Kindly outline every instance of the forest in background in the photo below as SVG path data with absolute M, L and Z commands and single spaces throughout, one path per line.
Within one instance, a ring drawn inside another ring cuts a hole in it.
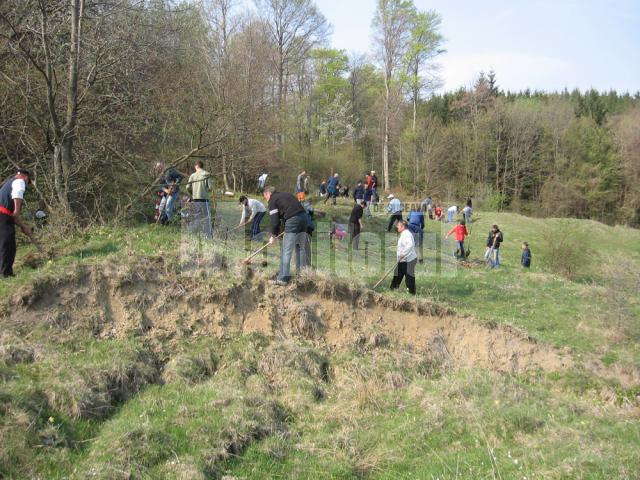
M 0 4 L 0 168 L 5 178 L 21 165 L 36 173 L 30 204 L 58 213 L 54 217 L 83 222 L 127 218 L 153 201 L 145 188 L 154 182 L 153 165 L 159 160 L 186 170 L 195 157 L 203 160 L 221 189 L 253 191 L 258 174 L 266 170 L 279 188 L 292 190 L 296 174 L 305 167 L 315 185 L 336 170 L 349 185 L 363 177 L 365 170 L 376 169 L 385 190 L 416 197 L 429 194 L 448 203 L 472 194 L 483 207 L 549 216 L 567 216 L 640 226 L 640 93 L 581 91 L 544 92 L 536 91 L 508 92 L 499 87 L 500 72 L 479 73 L 473 86 L 440 94 L 438 58 L 446 54 L 437 11 L 418 11 L 411 0 L 379 0 L 371 26 L 372 50 L 362 55 L 329 48 L 330 25 L 312 0 L 256 0 L 250 9 L 233 0 L 178 2 L 163 0 L 8 0 Z

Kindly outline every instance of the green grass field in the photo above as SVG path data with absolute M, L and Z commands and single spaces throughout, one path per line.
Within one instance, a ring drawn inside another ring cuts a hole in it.
M 575 365 L 566 371 L 507 374 L 480 368 L 452 369 L 430 364 L 421 352 L 395 345 L 331 350 L 316 342 L 285 340 L 255 334 L 220 338 L 179 335 L 159 343 L 136 333 L 123 338 L 99 338 L 88 328 L 74 328 L 48 310 L 24 322 L 8 315 L 15 294 L 36 284 L 51 290 L 83 269 L 162 257 L 179 285 L 186 243 L 179 226 L 162 227 L 144 225 L 101 227 L 47 244 L 56 254 L 33 269 L 21 263 L 36 252 L 29 246 L 21 246 L 15 278 L 0 283 L 5 312 L 0 337 L 0 478 L 159 478 L 186 479 L 245 478 L 426 479 L 639 478 L 640 446 L 640 231 L 588 221 L 529 218 L 514 214 L 480 211 L 472 226 L 470 264 L 462 267 L 451 256 L 452 244 L 441 240 L 448 226 L 428 221 L 423 264 L 417 273 L 419 295 L 491 328 L 504 323 L 545 345 L 556 347 L 575 358 Z M 365 224 L 368 256 L 348 251 L 347 242 L 329 242 L 330 220 L 346 223 L 351 204 L 346 201 L 337 207 L 316 207 L 327 214 L 318 222 L 313 266 L 326 278 L 333 276 L 358 286 L 372 286 L 393 261 L 395 236 L 378 237 L 388 218 L 381 213 Z M 246 245 L 241 232 L 224 236 L 225 228 L 236 224 L 240 213 L 236 203 L 222 202 L 219 206 L 216 238 L 211 249 L 226 255 L 230 266 L 261 244 Z M 501 268 L 490 270 L 482 262 L 487 231 L 496 222 L 505 234 Z M 279 252 L 274 247 L 253 266 L 275 274 Z M 521 241 L 530 242 L 534 268 L 525 272 L 519 266 Z M 236 284 L 244 280 L 240 269 L 230 268 L 210 284 Z M 387 291 L 390 278 L 378 290 L 393 297 L 409 298 L 408 293 Z

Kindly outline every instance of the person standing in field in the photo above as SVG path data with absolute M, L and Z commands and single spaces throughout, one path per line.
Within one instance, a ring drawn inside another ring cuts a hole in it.
M 411 231 L 414 236 L 414 240 L 417 248 L 418 248 L 418 259 L 421 264 L 423 261 L 423 248 L 424 232 L 425 222 L 424 213 L 420 210 L 416 209 L 412 209 L 408 217 L 407 222 L 408 220 L 407 228 Z
M 388 197 L 390 200 L 387 210 L 391 215 L 388 224 L 387 228 L 387 232 L 390 232 L 396 221 L 402 221 L 402 215 L 403 207 L 401 201 L 392 194 L 391 193 Z
M 490 262 L 492 268 L 498 267 L 500 264 L 500 250 L 499 252 L 500 245 L 503 241 L 503 235 L 498 226 L 494 224 L 488 235 L 486 244 L 487 250 L 486 248 L 485 258 Z
M 414 235 L 408 230 L 406 221 L 400 220 L 397 224 L 397 230 L 400 235 L 398 239 L 397 250 L 397 266 L 390 287 L 392 289 L 398 289 L 404 277 L 407 288 L 412 295 L 416 295 L 415 269 L 417 262 L 417 256 L 415 248 Z
M 194 163 L 194 172 L 190 176 L 186 188 L 191 193 L 192 210 L 191 208 L 192 215 L 189 222 L 189 230 L 193 233 L 200 233 L 210 239 L 213 235 L 209 200 L 213 189 L 213 180 L 210 173 L 203 168 L 203 162 L 199 160 Z
M 348 228 L 350 236 L 350 243 L 353 247 L 354 251 L 359 249 L 359 237 L 362 227 L 362 219 L 364 212 L 363 205 L 365 200 L 357 199 L 355 204 L 351 212 L 349 219 Z
M 470 226 L 472 221 L 471 218 L 473 211 L 471 206 L 467 205 L 463 208 L 462 213 L 464 222 L 465 220 L 465 225 Z
M 160 175 L 160 190 L 161 200 L 158 206 L 158 219 L 160 223 L 164 225 L 168 223 L 172 216 L 179 193 L 179 185 L 184 176 L 178 170 L 173 167 L 167 168 L 162 162 L 157 162 L 154 168 L 155 172 Z
M 266 182 L 268 177 L 268 173 L 264 172 L 258 177 L 257 183 L 258 191 L 258 193 L 262 194 L 266 185 Z
M 239 198 L 239 203 L 243 206 L 239 226 L 251 222 L 251 226 L 248 238 L 253 239 L 260 234 L 260 224 L 266 212 L 266 208 L 264 207 L 263 203 L 257 200 L 248 198 L 244 195 Z M 249 218 L 246 220 L 247 213 L 249 213 Z
M 359 199 L 360 200 L 364 201 L 365 199 L 365 189 L 363 185 L 362 181 L 358 181 L 358 182 L 353 192 L 353 198 L 355 203 L 357 203 Z
M 17 251 L 15 226 L 17 225 L 26 236 L 31 237 L 31 228 L 21 220 L 20 216 L 24 201 L 24 195 L 26 191 L 26 187 L 31 183 L 30 173 L 27 169 L 18 168 L 16 174 L 5 181 L 0 188 L 0 275 L 5 278 L 14 276 L 13 267 Z
M 305 183 L 307 175 L 306 174 L 306 170 L 304 170 L 297 176 L 296 183 L 296 195 L 299 202 L 305 201 Z
M 465 251 L 465 247 L 464 243 L 465 239 L 469 234 L 469 232 L 466 227 L 464 220 L 461 220 L 458 225 L 452 228 L 447 234 L 445 238 L 448 239 L 452 233 L 454 237 L 456 244 L 456 250 L 455 257 L 464 260 L 468 255 Z
M 459 210 L 458 206 L 456 205 L 452 205 L 454 206 L 449 207 L 447 211 L 448 223 L 454 223 L 454 217 L 458 214 Z
M 325 205 L 327 201 L 331 196 L 332 200 L 332 204 L 336 206 L 336 201 L 338 193 L 339 179 L 339 174 L 335 173 L 327 182 L 327 196 L 324 201 Z
M 532 266 L 531 265 L 532 255 L 530 250 L 529 245 L 527 242 L 523 242 L 522 247 L 521 264 L 523 268 L 528 269 Z
M 271 235 L 269 241 L 270 245 L 274 244 L 279 234 L 281 222 L 284 222 L 284 236 L 282 242 L 282 251 L 280 261 L 280 268 L 275 280 L 270 283 L 282 286 L 287 285 L 291 278 L 290 271 L 291 258 L 295 249 L 296 257 L 300 257 L 299 266 L 300 270 L 307 266 L 306 249 L 306 242 L 308 223 L 308 216 L 306 211 L 299 201 L 290 193 L 276 191 L 274 187 L 267 187 L 263 194 L 268 203 L 268 208 L 271 221 Z

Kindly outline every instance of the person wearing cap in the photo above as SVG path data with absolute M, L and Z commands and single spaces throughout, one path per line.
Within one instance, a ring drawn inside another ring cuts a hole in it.
M 26 190 L 26 186 L 31 183 L 29 170 L 19 168 L 15 175 L 6 180 L 0 188 L 0 275 L 5 278 L 14 276 L 13 267 L 16 254 L 16 244 L 15 225 L 19 226 L 22 232 L 27 236 L 31 236 L 31 230 L 29 226 L 22 222 L 20 215 L 23 204 L 24 194 Z
M 417 254 L 415 248 L 415 242 L 413 234 L 409 231 L 407 222 L 401 219 L 397 225 L 397 230 L 400 235 L 398 239 L 397 248 L 397 264 L 393 279 L 389 289 L 398 289 L 404 277 L 406 286 L 412 295 L 416 295 L 415 271 L 417 260 Z
M 396 221 L 402 221 L 402 214 L 403 208 L 402 204 L 399 199 L 392 194 L 387 197 L 390 201 L 387 207 L 387 211 L 391 214 L 388 224 L 387 228 L 387 232 L 390 232 Z

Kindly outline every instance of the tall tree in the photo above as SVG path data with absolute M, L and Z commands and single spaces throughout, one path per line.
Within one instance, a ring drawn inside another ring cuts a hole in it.
M 277 134 L 278 147 L 284 152 L 284 122 L 286 94 L 288 77 L 294 66 L 298 65 L 306 59 L 310 51 L 324 41 L 329 31 L 329 25 L 312 0 L 255 0 L 256 5 L 263 19 L 266 30 L 274 48 L 274 54 L 273 61 L 275 69 L 276 85 L 276 110 L 279 120 L 279 130 Z
M 444 39 L 440 32 L 441 18 L 434 10 L 424 12 L 415 12 L 408 49 L 405 58 L 407 82 L 410 92 L 413 111 L 412 124 L 412 132 L 416 130 L 417 107 L 422 91 L 428 87 L 435 87 L 438 83 L 437 71 L 432 62 L 437 55 L 444 53 L 444 50 L 440 48 Z
M 412 0 L 378 0 L 377 8 L 373 22 L 377 52 L 377 57 L 383 69 L 384 77 L 384 93 L 382 154 L 383 170 L 383 186 L 386 192 L 389 188 L 389 148 L 390 140 L 392 101 L 397 93 L 398 83 L 395 77 L 409 47 L 411 36 L 411 29 L 415 15 L 415 7 Z

